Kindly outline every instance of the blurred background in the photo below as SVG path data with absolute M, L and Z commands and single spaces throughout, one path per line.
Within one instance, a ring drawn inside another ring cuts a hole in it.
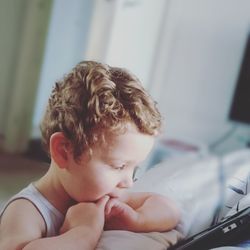
M 210 150 L 214 153 L 221 154 L 246 146 L 250 140 L 250 126 L 245 121 L 234 119 L 230 115 L 233 99 L 246 52 L 246 46 L 250 28 L 250 0 L 244 0 L 70 0 L 0 0 L 0 142 L 0 204 L 7 196 L 47 171 L 48 159 L 41 149 L 39 126 L 49 95 L 55 82 L 71 69 L 79 61 L 89 59 L 98 60 L 114 66 L 126 67 L 140 78 L 144 86 L 158 103 L 161 112 L 164 117 L 164 145 L 176 151 L 187 151 L 199 148 Z M 247 98 L 249 106 L 245 105 L 245 110 L 250 110 L 250 94 Z M 248 81 L 250 72 L 247 68 Z

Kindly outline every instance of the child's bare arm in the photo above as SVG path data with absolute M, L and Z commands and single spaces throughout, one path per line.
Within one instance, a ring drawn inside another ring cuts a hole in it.
M 45 229 L 45 224 L 42 217 L 39 213 L 31 203 L 24 199 L 19 199 L 14 201 L 8 206 L 3 215 L 1 219 L 0 230 L 0 249 L 12 250 L 13 249 L 23 249 L 23 247 L 31 241 L 42 237 L 45 232 L 46 228 Z
M 166 197 L 158 194 L 152 193 L 129 193 L 127 199 L 127 204 L 133 208 L 138 212 L 139 216 L 139 225 L 142 230 L 147 231 L 167 231 L 172 229 L 176 226 L 179 221 L 180 217 L 179 209 L 173 201 Z
M 173 201 L 164 196 L 158 194 L 152 193 L 139 193 L 127 193 L 122 197 L 118 199 L 111 199 L 108 203 L 106 207 L 106 218 L 105 229 L 115 229 L 128 230 L 138 232 L 143 232 L 158 231 L 158 232 L 171 230 L 176 226 L 178 222 L 180 217 L 178 208 Z
M 27 201 L 21 199 L 14 202 L 8 206 L 2 218 L 0 226 L 0 249 L 9 250 L 45 250 L 43 249 L 52 250 L 58 249 L 63 250 L 70 249 L 74 250 L 83 249 L 92 250 L 94 249 L 99 238 L 104 224 L 104 208 L 108 198 L 106 197 L 96 203 L 84 203 L 78 204 L 70 208 L 69 213 L 69 217 L 67 213 L 65 221 L 63 226 L 61 235 L 53 237 L 44 238 L 45 228 L 45 224 L 41 216 L 32 204 Z

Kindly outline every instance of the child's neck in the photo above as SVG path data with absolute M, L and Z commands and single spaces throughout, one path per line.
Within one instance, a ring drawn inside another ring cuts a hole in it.
M 68 208 L 76 203 L 65 191 L 65 190 L 60 182 L 54 173 L 53 169 L 50 166 L 50 168 L 46 174 L 34 184 L 35 186 L 39 191 L 51 204 L 63 214 L 66 214 Z

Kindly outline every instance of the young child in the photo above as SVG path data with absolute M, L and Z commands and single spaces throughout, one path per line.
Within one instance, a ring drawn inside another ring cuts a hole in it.
M 5 207 L 1 215 L 0 228 L 0 250 L 12 250 L 16 249 L 31 250 L 45 249 L 62 250 L 94 249 L 103 230 L 128 230 L 136 232 L 165 231 L 172 229 L 177 225 L 179 218 L 179 211 L 173 202 L 167 198 L 153 193 L 144 193 L 128 192 L 127 189 L 133 185 L 133 176 L 137 167 L 146 157 L 153 147 L 154 139 L 159 132 L 161 124 L 161 118 L 153 100 L 145 91 L 137 78 L 124 69 L 112 67 L 93 61 L 80 62 L 62 81 L 57 82 L 50 98 L 41 126 L 42 137 L 44 145 L 51 159 L 50 169 L 41 179 L 31 184 L 11 199 Z

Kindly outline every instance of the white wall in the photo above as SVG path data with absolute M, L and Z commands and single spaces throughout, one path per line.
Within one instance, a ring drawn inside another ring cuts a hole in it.
M 107 63 L 114 65 L 125 67 L 129 69 L 138 76 L 144 86 L 148 89 L 150 84 L 148 80 L 152 69 L 152 60 L 156 51 L 162 23 L 165 10 L 168 0 L 137 0 L 131 1 L 121 1 L 121 5 L 117 13 L 110 40 L 106 56 Z
M 170 0 L 158 0 L 154 1 L 150 0 L 117 0 L 113 1 L 95 0 L 95 10 L 92 22 L 86 57 L 89 59 L 100 60 L 111 65 L 123 67 L 127 68 L 135 74 L 141 81 L 144 86 L 148 89 L 150 84 L 148 80 L 152 69 L 152 60 L 156 51 L 167 5 Z
M 46 46 L 43 65 L 40 78 L 36 106 L 33 121 L 33 137 L 39 137 L 39 124 L 47 103 L 50 94 L 55 81 L 59 79 L 73 67 L 77 63 L 84 59 L 91 17 L 93 9 L 93 1 L 85 0 L 54 0 L 50 24 Z
M 193 140 L 201 141 L 207 143 L 211 143 L 218 138 L 229 129 L 232 125 L 227 118 L 230 106 L 231 100 L 240 65 L 244 49 L 245 42 L 250 26 L 250 1 L 246 0 L 172 0 L 170 3 L 161 45 L 155 65 L 155 73 L 151 80 L 155 83 L 151 90 L 153 94 L 159 102 L 160 108 L 166 119 L 166 134 L 171 137 L 189 138 Z

